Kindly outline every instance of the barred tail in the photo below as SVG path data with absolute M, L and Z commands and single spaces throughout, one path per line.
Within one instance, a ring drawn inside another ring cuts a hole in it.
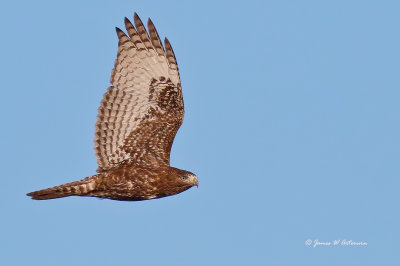
M 33 192 L 26 194 L 36 200 L 44 200 L 49 199 L 60 198 L 75 195 L 80 196 L 84 196 L 95 189 L 98 177 L 98 175 L 95 175 L 82 180 L 69 183 Z

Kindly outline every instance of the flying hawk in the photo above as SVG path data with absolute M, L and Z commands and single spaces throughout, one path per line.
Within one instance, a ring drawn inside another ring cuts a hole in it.
M 135 201 L 159 198 L 180 193 L 198 184 L 197 176 L 191 172 L 175 168 L 170 166 L 170 151 L 176 134 L 184 119 L 184 106 L 179 71 L 174 53 L 168 39 L 164 40 L 165 50 L 151 20 L 148 18 L 148 33 L 140 19 L 135 12 L 134 17 L 134 25 L 125 17 L 125 25 L 129 37 L 120 29 L 116 28 L 119 41 L 117 57 L 111 76 L 111 84 L 100 103 L 95 130 L 95 149 L 98 165 L 97 174 L 81 180 L 29 193 L 32 199 L 40 200 L 58 198 L 70 196 L 84 196 L 105 198 L 117 200 Z

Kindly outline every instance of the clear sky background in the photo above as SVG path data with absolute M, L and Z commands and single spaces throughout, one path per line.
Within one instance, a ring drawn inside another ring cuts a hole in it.
M 399 1 L 124 1 L 3 1 L 0 5 L 0 63 L 2 102 L 0 110 L 2 124 L 0 142 L 1 176 L 0 265 L 11 265 L 307 265 L 399 265 L 400 221 L 399 211 L 400 137 L 400 68 Z M 72 197 L 47 201 L 34 201 L 24 195 L 28 192 L 80 179 L 95 173 L 97 166 L 93 148 L 94 126 L 99 102 L 107 88 L 117 49 L 115 26 L 122 27 L 124 15 L 131 19 L 135 10 L 144 21 L 151 17 L 161 37 L 167 36 L 173 45 L 180 67 L 186 111 L 185 121 L 174 142 L 171 165 L 197 173 L 200 186 L 173 197 L 141 202 L 122 202 L 92 198 Z M 369 243 L 364 247 L 350 246 L 313 247 L 305 245 L 307 239 L 314 241 L 350 240 Z

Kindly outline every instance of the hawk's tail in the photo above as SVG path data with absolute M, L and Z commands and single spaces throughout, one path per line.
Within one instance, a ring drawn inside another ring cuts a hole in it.
M 95 189 L 98 177 L 98 175 L 95 175 L 82 180 L 69 183 L 33 192 L 26 194 L 36 200 L 42 200 L 58 198 L 70 196 L 75 195 L 80 196 L 84 196 Z

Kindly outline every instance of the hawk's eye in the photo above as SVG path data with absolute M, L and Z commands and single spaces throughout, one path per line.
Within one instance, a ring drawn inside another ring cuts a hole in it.
M 179 177 L 183 180 L 185 180 L 189 177 L 187 175 L 183 175 Z

